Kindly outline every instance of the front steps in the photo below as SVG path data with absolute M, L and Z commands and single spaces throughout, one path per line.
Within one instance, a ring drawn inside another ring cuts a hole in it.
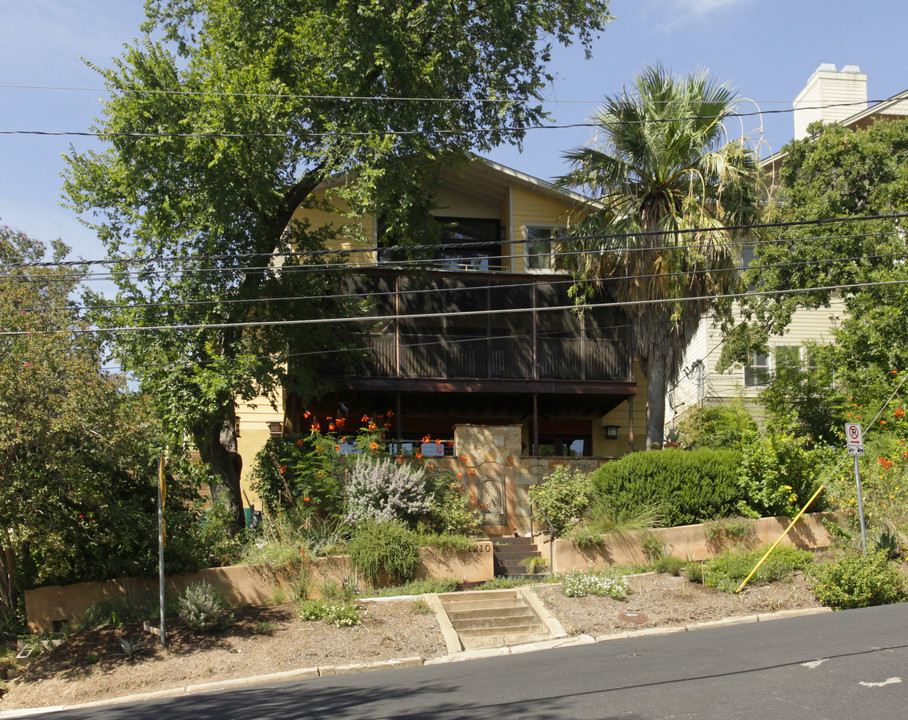
M 520 563 L 531 557 L 541 557 L 531 537 L 505 536 L 492 539 L 493 547 L 494 572 L 496 577 L 531 577 L 535 574 L 542 575 L 548 572 L 547 565 L 538 566 L 534 573 L 530 573 L 526 565 Z
M 449 651 L 485 649 L 545 640 L 564 633 L 557 621 L 551 626 L 552 619 L 536 598 L 529 598 L 523 588 L 499 590 L 444 593 L 437 596 L 444 612 L 459 641 L 460 647 L 454 649 L 449 641 Z

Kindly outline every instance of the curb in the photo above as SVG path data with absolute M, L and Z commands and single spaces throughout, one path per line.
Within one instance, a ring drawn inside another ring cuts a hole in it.
M 639 638 L 736 625 L 770 621 L 794 617 L 833 612 L 830 607 L 789 610 L 755 615 L 739 616 L 682 626 L 645 629 L 595 637 L 583 634 L 512 646 L 449 653 L 448 655 L 426 660 L 418 656 L 366 663 L 306 668 L 244 678 L 239 678 L 192 685 L 78 704 L 0 711 L 0 720 L 78 709 L 89 708 L 224 690 L 238 689 L 318 677 L 328 677 L 401 668 L 410 668 L 451 663 L 605 642 L 615 640 Z

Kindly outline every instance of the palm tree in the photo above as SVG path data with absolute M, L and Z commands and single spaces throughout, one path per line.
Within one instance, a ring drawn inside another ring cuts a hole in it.
M 727 85 L 714 83 L 704 70 L 681 78 L 658 66 L 645 68 L 636 76 L 632 94 L 609 97 L 593 117 L 603 142 L 597 147 L 577 148 L 565 154 L 572 170 L 558 181 L 563 186 L 583 188 L 599 200 L 602 208 L 574 228 L 562 247 L 573 252 L 564 257 L 576 280 L 573 294 L 578 303 L 588 301 L 601 289 L 626 306 L 636 350 L 648 380 L 647 447 L 662 443 L 667 385 L 677 377 L 683 353 L 706 310 L 730 305 L 711 298 L 737 288 L 741 278 L 736 269 L 740 255 L 733 243 L 735 232 L 725 228 L 750 222 L 757 212 L 756 161 L 743 139 L 728 141 L 722 121 L 736 109 L 736 95 Z

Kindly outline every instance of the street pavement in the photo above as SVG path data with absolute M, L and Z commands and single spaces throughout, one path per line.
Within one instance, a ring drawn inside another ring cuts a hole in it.
M 643 637 L 453 663 L 298 681 L 247 689 L 33 715 L 41 718 L 111 720 L 166 718 L 170 720 L 325 718 L 333 720 L 494 718 L 498 720 L 647 720 L 685 718 L 707 719 L 880 720 L 908 718 L 908 605 L 904 604 Z

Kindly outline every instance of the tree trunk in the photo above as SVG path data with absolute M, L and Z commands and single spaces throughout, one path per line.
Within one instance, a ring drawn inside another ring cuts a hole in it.
M 220 424 L 215 423 L 196 434 L 196 441 L 202 461 L 208 465 L 211 473 L 210 484 L 214 499 L 219 500 L 226 492 L 226 497 L 233 511 L 236 526 L 240 530 L 245 527 L 245 519 L 240 482 L 242 460 L 237 451 L 236 432 L 236 414 L 234 406 L 230 403 L 225 409 L 225 416 Z
M 665 399 L 667 387 L 667 379 L 666 356 L 662 353 L 654 353 L 647 361 L 647 412 L 646 445 L 647 449 L 653 449 L 654 442 L 660 448 L 662 447 L 665 416 Z
M 0 604 L 2 608 L 0 614 L 7 615 L 14 613 L 18 605 L 18 589 L 15 578 L 16 570 L 16 558 L 14 550 L 8 546 L 4 546 L 0 553 Z M 9 531 L 4 529 L 3 532 L 9 535 Z

